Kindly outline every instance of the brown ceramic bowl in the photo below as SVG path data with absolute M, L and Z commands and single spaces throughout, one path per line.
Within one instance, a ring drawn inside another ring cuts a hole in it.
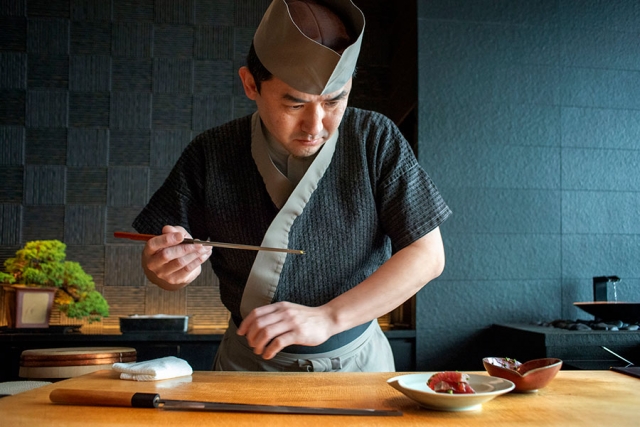
M 524 392 L 534 392 L 546 386 L 556 375 L 562 366 L 562 360 L 555 358 L 546 358 L 536 359 L 521 363 L 513 359 L 497 357 L 488 357 L 483 359 L 483 364 L 489 375 L 509 380 L 515 384 L 515 391 Z

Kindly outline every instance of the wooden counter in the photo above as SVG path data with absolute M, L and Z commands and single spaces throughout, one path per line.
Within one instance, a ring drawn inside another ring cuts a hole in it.
M 397 374 L 391 373 L 262 373 L 197 372 L 191 377 L 154 382 L 137 382 L 121 380 L 112 371 L 100 371 L 95 373 L 59 382 L 36 389 L 0 399 L 0 424 L 13 427 L 26 426 L 185 426 L 329 426 L 415 426 L 419 425 L 492 427 L 505 426 L 637 426 L 640 401 L 640 379 L 609 371 L 561 371 L 550 385 L 536 393 L 525 394 L 509 393 L 484 404 L 480 410 L 465 412 L 440 412 L 421 409 L 416 403 L 386 384 L 386 380 Z M 56 388 L 66 388 L 121 391 L 155 392 L 165 399 L 185 399 L 279 405 L 298 405 L 355 408 L 398 409 L 404 412 L 403 416 L 393 417 L 259 414 L 171 411 L 150 409 L 77 406 L 52 404 L 49 400 L 49 393 Z

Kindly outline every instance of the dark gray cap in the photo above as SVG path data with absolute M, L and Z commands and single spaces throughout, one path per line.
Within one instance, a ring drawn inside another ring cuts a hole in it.
M 362 41 L 365 23 L 364 14 L 350 0 L 274 0 L 266 11 L 253 39 L 254 47 L 258 58 L 269 72 L 295 89 L 305 93 L 323 95 L 337 91 L 345 85 L 354 72 Z

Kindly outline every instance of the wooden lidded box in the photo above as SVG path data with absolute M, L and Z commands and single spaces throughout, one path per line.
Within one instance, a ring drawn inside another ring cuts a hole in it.
M 109 369 L 115 362 L 136 362 L 137 354 L 135 348 L 123 347 L 74 347 L 72 348 L 57 348 L 24 350 L 20 357 L 20 365 L 19 376 L 23 378 L 36 379 L 61 379 L 74 377 L 100 370 Z

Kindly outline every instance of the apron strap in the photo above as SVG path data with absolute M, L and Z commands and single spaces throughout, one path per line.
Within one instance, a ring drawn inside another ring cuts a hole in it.
M 301 215 L 306 205 L 331 162 L 338 137 L 338 131 L 326 142 L 305 174 L 293 191 L 270 225 L 262 241 L 262 246 L 288 248 L 289 233 L 296 218 Z M 240 306 L 240 313 L 244 319 L 254 308 L 272 303 L 279 281 L 281 272 L 287 256 L 309 256 L 307 255 L 289 255 L 285 253 L 277 252 L 259 251 L 255 259 L 246 283 Z M 269 191 L 269 180 L 265 178 L 276 168 L 271 161 L 268 152 L 267 143 L 263 133 L 257 113 L 252 119 L 252 155 Z

